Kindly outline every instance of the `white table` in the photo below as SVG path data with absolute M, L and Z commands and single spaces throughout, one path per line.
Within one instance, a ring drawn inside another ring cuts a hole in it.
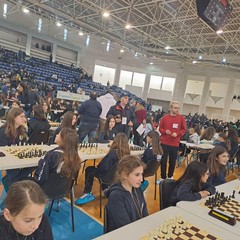
M 7 147 L 0 147 L 0 152 L 2 152 L 7 156 L 1 157 L 0 158 L 0 170 L 5 170 L 21 168 L 28 167 L 33 167 L 38 165 L 38 161 L 40 160 L 40 157 L 36 157 L 21 159 L 13 155 L 6 151 L 7 148 L 10 148 L 10 146 L 5 146 Z M 52 149 L 53 148 L 52 146 L 44 145 L 33 145 L 37 147 L 38 147 L 43 150 L 48 151 Z M 12 148 L 21 148 L 24 146 L 12 146 Z
M 8 146 L 4 147 L 0 147 L 0 152 L 2 152 L 7 156 L 1 157 L 0 158 L 0 170 L 6 170 L 19 168 L 32 167 L 37 166 L 40 159 L 40 157 L 27 158 L 23 159 L 19 159 L 19 158 L 8 153 L 6 149 L 10 147 Z M 81 152 L 79 149 L 79 155 L 81 159 L 83 162 L 89 160 L 100 159 L 104 157 L 107 153 L 106 152 L 98 153 L 94 153 L 96 154 L 91 153 Z M 43 150 L 49 151 L 49 150 L 53 149 L 58 146 L 56 144 L 48 146 L 49 145 L 35 145 L 33 146 L 38 146 Z M 109 149 L 108 144 L 98 144 L 99 148 L 102 148 L 107 150 Z M 140 155 L 144 152 L 142 150 L 140 151 L 131 151 L 131 155 Z M 15 148 L 20 148 L 24 146 L 22 146 L 12 146 Z
M 201 143 L 197 144 L 193 143 L 189 143 L 186 141 L 181 141 L 179 142 L 183 144 L 187 146 L 185 147 L 193 148 L 201 150 L 210 150 L 214 148 L 215 146 L 213 144 L 207 143 Z
M 177 207 L 178 207 L 188 212 L 196 215 L 203 219 L 213 223 L 224 229 L 240 236 L 240 222 L 238 222 L 238 220 L 236 225 L 232 226 L 217 219 L 208 215 L 208 212 L 211 210 L 207 207 L 203 205 L 207 199 L 208 198 L 205 198 L 200 200 L 192 202 L 186 201 L 182 201 L 177 203 Z M 239 180 L 235 180 L 218 186 L 217 185 L 216 190 L 219 192 L 225 192 L 225 196 L 232 195 L 234 189 L 236 191 L 235 195 L 235 199 L 240 202 L 240 194 L 237 193 L 240 189 L 238 190 L 236 189 L 240 188 L 240 182 Z M 236 240 L 240 238 L 239 236 Z
M 125 226 L 95 239 L 100 240 L 138 240 L 145 235 L 160 225 L 166 220 L 172 217 L 177 216 L 181 216 L 193 225 L 201 229 L 206 231 L 210 234 L 220 238 L 224 240 L 236 240 L 240 238 L 235 234 L 230 231 L 225 230 L 214 224 L 210 222 L 204 221 L 200 218 L 193 214 L 186 212 L 186 211 L 176 207 L 170 207 L 142 219 Z

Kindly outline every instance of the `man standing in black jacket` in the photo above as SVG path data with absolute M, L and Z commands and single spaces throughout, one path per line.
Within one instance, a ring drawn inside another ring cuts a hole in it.
M 129 139 L 131 127 L 133 127 L 133 125 L 136 121 L 136 118 L 135 113 L 132 109 L 130 105 L 128 104 L 129 98 L 127 94 L 125 93 L 124 92 L 121 96 L 120 101 L 115 104 L 117 105 L 112 106 L 109 110 L 107 114 L 107 118 L 110 114 L 111 115 L 115 116 L 116 122 L 115 129 L 116 129 L 118 133 L 125 133 Z
M 79 138 L 79 142 L 81 143 L 88 134 L 89 141 L 87 142 L 93 142 L 99 123 L 100 115 L 102 111 L 102 108 L 100 103 L 96 100 L 97 98 L 97 93 L 93 91 L 93 92 L 90 93 L 90 99 L 86 101 L 81 104 L 78 110 L 78 112 L 80 115 L 80 121 L 78 130 Z

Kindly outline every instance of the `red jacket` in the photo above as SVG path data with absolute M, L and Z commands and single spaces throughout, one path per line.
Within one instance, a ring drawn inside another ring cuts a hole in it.
M 185 134 L 186 128 L 186 124 L 185 119 L 184 117 L 180 115 L 172 116 L 169 114 L 168 114 L 161 118 L 159 126 L 159 130 L 161 134 L 160 140 L 161 138 L 161 143 L 166 145 L 179 147 L 180 137 Z M 166 132 L 166 130 L 177 133 L 177 137 L 172 137 L 171 135 L 167 135 Z

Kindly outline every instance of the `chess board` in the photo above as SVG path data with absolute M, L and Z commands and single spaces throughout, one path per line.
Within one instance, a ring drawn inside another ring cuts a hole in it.
M 109 152 L 109 148 L 103 148 L 98 146 L 98 144 L 80 144 L 79 147 L 80 153 L 93 154 L 107 154 Z
M 37 157 L 41 157 L 45 155 L 47 151 L 42 149 L 41 147 L 32 145 L 28 145 L 30 146 L 24 146 L 18 147 L 20 146 L 14 147 L 12 147 L 6 148 L 6 151 L 12 155 L 19 158 L 20 159 L 30 158 Z
M 227 202 L 219 207 L 216 208 L 219 210 L 225 212 L 233 216 L 235 216 L 237 221 L 240 221 L 240 202 L 237 201 L 233 199 L 231 199 L 231 200 Z
M 195 240 L 199 239 L 210 240 L 219 240 L 221 239 L 217 237 L 210 234 L 206 231 L 197 227 L 198 226 L 194 226 L 190 223 L 182 218 L 182 217 L 178 216 L 173 218 L 166 221 L 161 225 L 150 232 L 147 235 L 143 236 L 140 240 L 158 240 L 162 239 L 169 240 Z

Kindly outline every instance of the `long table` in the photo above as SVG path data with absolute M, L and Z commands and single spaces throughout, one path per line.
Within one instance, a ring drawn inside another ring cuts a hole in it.
M 137 221 L 116 230 L 96 238 L 96 240 L 120 240 L 125 239 L 138 240 L 147 234 L 155 228 L 162 224 L 167 220 L 175 216 L 181 216 L 185 220 L 189 222 L 194 226 L 203 230 L 210 234 L 215 236 L 219 239 L 226 240 L 236 240 L 240 238 L 237 235 L 220 227 L 216 225 L 211 222 L 205 221 L 194 214 L 189 213 L 182 209 L 175 207 L 170 207 L 160 211 L 156 213 Z M 203 239 L 209 239 L 208 237 Z M 195 239 L 194 237 L 190 239 Z
M 208 215 L 208 213 L 210 209 L 204 205 L 204 204 L 208 198 L 205 198 L 200 200 L 192 202 L 186 201 L 182 201 L 177 203 L 177 206 L 185 211 L 198 216 L 203 219 L 208 221 L 224 229 L 240 236 L 240 222 L 238 222 L 238 220 L 236 225 L 232 226 L 219 220 Z M 216 189 L 219 192 L 224 192 L 226 197 L 227 196 L 232 195 L 233 191 L 234 189 L 235 191 L 235 199 L 240 202 L 240 194 L 238 193 L 240 190 L 240 181 L 237 179 L 221 185 L 217 186 Z
M 40 157 L 36 157 L 21 159 L 13 155 L 6 151 L 6 149 L 10 147 L 8 146 L 4 147 L 0 147 L 0 152 L 2 152 L 7 156 L 1 157 L 0 158 L 0 170 L 6 170 L 19 168 L 34 167 L 38 165 L 38 161 L 40 160 Z M 100 153 L 93 153 L 83 152 L 79 149 L 79 155 L 82 161 L 85 162 L 88 160 L 100 159 L 104 157 L 107 153 L 108 148 L 108 144 L 98 144 L 98 147 L 107 150 Z M 45 145 L 35 145 L 33 146 L 38 146 L 43 150 L 49 151 L 49 150 L 53 149 L 58 146 L 56 145 L 49 145 L 51 146 Z M 141 150 L 139 151 L 131 151 L 131 155 L 140 155 L 144 152 Z M 10 146 L 13 148 L 21 148 L 25 146 L 23 146 Z

